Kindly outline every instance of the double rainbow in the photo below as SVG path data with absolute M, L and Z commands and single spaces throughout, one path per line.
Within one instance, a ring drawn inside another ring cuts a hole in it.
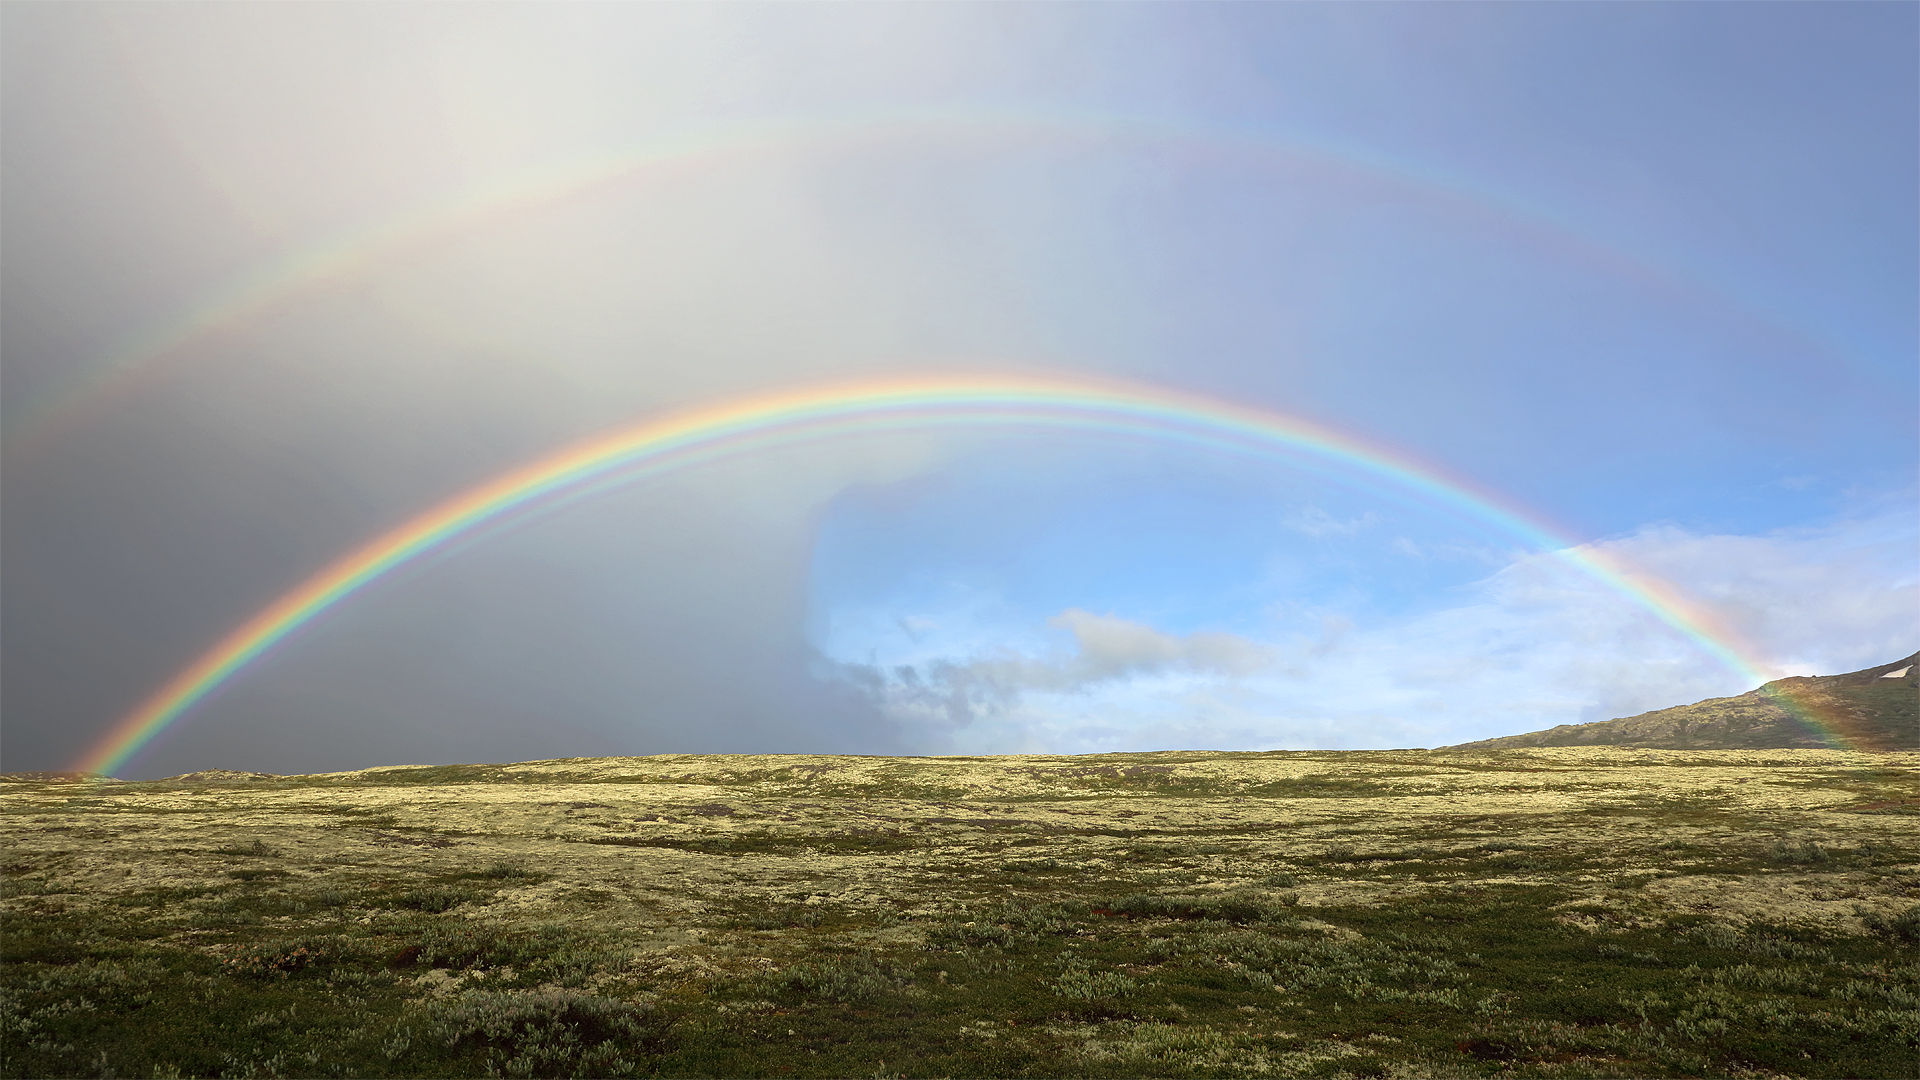
M 707 461 L 803 441 L 868 433 L 962 426 L 1021 426 L 1176 441 L 1222 451 L 1273 456 L 1390 488 L 1490 524 L 1535 549 L 1550 552 L 1673 628 L 1732 670 L 1758 683 L 1766 678 L 1736 645 L 1733 633 L 1670 586 L 1577 542 L 1495 496 L 1381 446 L 1298 418 L 1155 387 L 1029 376 L 900 377 L 789 390 L 730 400 L 636 423 L 589 439 L 497 476 L 398 525 L 319 571 L 246 621 L 150 696 L 94 745 L 75 765 L 77 771 L 112 774 L 201 702 L 302 626 L 389 572 L 482 526 L 595 490 Z M 1829 725 L 1801 710 L 1798 717 L 1828 742 L 1847 742 Z

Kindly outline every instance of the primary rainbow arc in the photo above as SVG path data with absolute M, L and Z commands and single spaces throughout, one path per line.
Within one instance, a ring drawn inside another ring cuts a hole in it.
M 1666 584 L 1624 566 L 1485 491 L 1377 444 L 1299 418 L 1154 387 L 1023 376 L 902 377 L 780 391 L 736 399 L 640 422 L 584 441 L 495 477 L 419 514 L 328 565 L 248 619 L 151 695 L 95 744 L 74 766 L 77 771 L 111 774 L 274 645 L 384 574 L 483 525 L 601 483 L 615 483 L 782 443 L 874 431 L 982 424 L 1054 427 L 1191 442 L 1218 448 L 1293 455 L 1397 488 L 1495 526 L 1533 548 L 1554 553 L 1678 631 L 1732 670 L 1756 681 L 1766 680 L 1729 631 Z M 1829 739 L 1838 733 L 1802 711 L 1801 720 Z

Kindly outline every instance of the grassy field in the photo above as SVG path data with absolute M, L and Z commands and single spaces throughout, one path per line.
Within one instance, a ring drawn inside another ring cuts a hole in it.
M 375 770 L 304 778 L 215 773 L 149 783 L 7 780 L 0 1025 L 5 1076 L 1420 1076 L 1911 1076 L 1920 1072 L 1919 756 L 1816 750 L 1663 751 L 1598 748 L 918 759 L 682 756 Z

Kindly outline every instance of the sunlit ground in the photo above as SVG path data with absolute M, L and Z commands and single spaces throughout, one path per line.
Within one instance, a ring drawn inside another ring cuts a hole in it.
M 5 1076 L 124 1076 L 1886 1076 L 1911 1075 L 1920 1050 L 1918 755 L 1809 750 L 1669 751 L 1587 748 L 1489 752 L 1189 753 L 934 759 L 768 756 L 676 756 L 391 769 L 299 778 L 223 773 L 144 783 L 21 781 L 0 785 L 5 813 Z

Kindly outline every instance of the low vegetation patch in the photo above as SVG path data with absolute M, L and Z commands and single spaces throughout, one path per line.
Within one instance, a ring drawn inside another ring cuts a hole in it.
M 930 1076 L 1221 1077 L 1901 1076 L 1920 1058 L 1920 851 L 1898 817 L 1835 809 L 1831 792 L 1870 768 L 1877 798 L 1917 798 L 1909 774 L 1838 751 L 1770 751 L 1764 761 L 1699 751 L 1668 767 L 1603 749 L 1460 753 L 1119 755 L 1068 759 L 634 759 L 400 770 L 315 778 L 118 786 L 112 799 L 79 796 L 70 783 L 9 783 L 0 808 L 55 830 L 11 832 L 0 868 L 0 1077 Z
M 1100 914 L 1134 917 L 1155 917 L 1194 920 L 1210 920 L 1237 923 L 1279 922 L 1290 919 L 1293 913 L 1289 910 L 1299 902 L 1296 893 L 1241 892 L 1210 897 L 1134 894 L 1123 897 L 1098 910 Z
M 403 1060 L 425 1056 L 431 1063 L 442 1048 L 460 1057 L 478 1057 L 484 1075 L 508 1077 L 622 1077 L 638 1075 L 647 1061 L 657 1058 L 667 1045 L 668 1027 L 652 1007 L 565 989 L 500 992 L 473 991 L 447 1001 L 429 1002 L 422 1010 L 419 1031 L 423 1045 L 416 1048 L 411 1033 L 393 1057 L 396 1068 L 404 1068 Z
M 761 978 L 753 988 L 767 996 L 796 1003 L 822 1002 L 845 1003 L 863 1002 L 900 993 L 913 983 L 911 967 L 869 955 L 825 957 L 814 961 L 803 961 Z

